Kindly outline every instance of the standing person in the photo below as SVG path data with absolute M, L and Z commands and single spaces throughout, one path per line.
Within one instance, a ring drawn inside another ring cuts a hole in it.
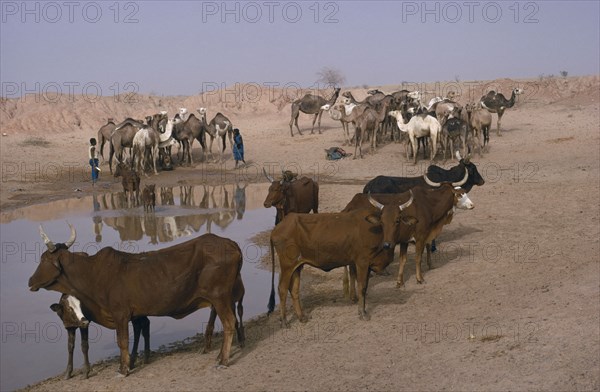
M 89 163 L 91 167 L 91 171 L 92 185 L 94 185 L 98 179 L 98 174 L 100 171 L 99 165 L 98 154 L 96 147 L 97 142 L 95 138 L 90 138 L 89 155 Z
M 244 150 L 243 139 L 240 133 L 239 129 L 235 128 L 233 132 L 234 132 L 233 141 L 234 139 L 233 152 L 233 153 L 235 161 L 235 168 L 238 168 L 238 164 L 241 160 L 245 166 L 246 163 L 244 159 Z

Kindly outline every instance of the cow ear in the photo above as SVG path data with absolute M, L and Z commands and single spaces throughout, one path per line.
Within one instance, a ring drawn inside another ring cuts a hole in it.
M 50 309 L 55 312 L 57 312 L 61 309 L 61 305 L 57 303 L 53 303 L 55 304 L 50 305 Z
M 381 221 L 379 216 L 370 214 L 372 215 L 368 215 L 365 219 L 370 223 L 374 225 L 378 225 L 381 224 Z
M 418 223 L 418 219 L 416 217 L 410 216 L 403 216 L 402 218 L 401 216 L 401 221 L 405 224 L 409 226 L 415 225 Z

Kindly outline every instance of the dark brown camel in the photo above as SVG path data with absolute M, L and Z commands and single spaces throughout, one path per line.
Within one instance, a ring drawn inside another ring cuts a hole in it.
M 143 122 L 129 118 L 117 125 L 112 133 L 110 141 L 109 170 L 112 174 L 112 159 L 114 155 L 119 162 L 123 162 L 123 148 L 133 148 L 133 139 L 138 130 L 144 127 Z
M 505 109 L 514 107 L 516 96 L 523 93 L 523 90 L 519 88 L 513 88 L 510 100 L 506 99 L 503 94 L 492 91 L 489 92 L 480 99 L 481 106 L 491 113 L 495 113 L 498 115 L 497 124 L 497 135 L 500 136 L 501 119 L 504 113 Z
M 324 105 L 328 105 L 332 106 L 336 101 L 339 95 L 340 88 L 335 88 L 335 91 L 329 100 L 327 100 L 323 97 L 311 94 L 307 94 L 300 99 L 296 100 L 292 103 L 291 117 L 290 124 L 289 122 L 291 136 L 294 137 L 292 127 L 295 123 L 299 135 L 302 135 L 298 125 L 298 121 L 299 113 L 302 112 L 308 114 L 313 114 L 314 116 L 312 124 L 311 134 L 314 134 L 314 124 L 318 117 L 318 130 L 320 135 L 321 133 L 320 123 Z
M 188 118 L 184 121 L 173 124 L 173 130 L 172 135 L 174 139 L 182 143 L 183 147 L 183 155 L 182 162 L 188 162 L 189 166 L 193 164 L 192 157 L 192 150 L 193 142 L 196 138 L 200 142 L 203 152 L 203 158 L 205 154 L 205 135 L 204 137 L 205 127 L 201 120 L 193 114 L 189 114 Z
M 209 122 L 206 121 L 207 108 L 201 108 L 197 109 L 201 116 L 201 120 L 204 126 L 205 131 L 210 137 L 209 152 L 213 157 L 212 151 L 213 139 L 218 138 L 222 139 L 222 145 L 220 149 L 220 160 L 223 161 L 223 156 L 226 146 L 226 137 L 228 137 L 233 150 L 233 128 L 231 120 L 220 112 L 217 113 L 213 119 Z

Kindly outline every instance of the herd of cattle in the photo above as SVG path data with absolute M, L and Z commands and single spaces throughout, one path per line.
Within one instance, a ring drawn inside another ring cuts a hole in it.
M 243 310 L 244 287 L 241 276 L 242 254 L 238 243 L 209 233 L 183 243 L 160 250 L 135 254 L 105 247 L 93 255 L 69 251 L 77 236 L 72 225 L 70 239 L 64 243 L 53 243 L 40 226 L 40 234 L 47 248 L 28 283 L 32 292 L 42 288 L 63 293 L 60 302 L 51 307 L 61 318 L 69 333 L 69 361 L 65 377 L 70 378 L 72 371 L 72 355 L 76 328 L 81 329 L 85 362 L 84 377 L 89 374 L 87 326 L 92 321 L 116 331 L 120 357 L 120 372 L 126 376 L 135 363 L 140 334 L 145 338 L 145 361 L 149 354 L 149 316 L 167 316 L 180 319 L 201 308 L 211 307 L 211 315 L 205 334 L 204 352 L 209 351 L 215 318 L 219 316 L 223 326 L 223 339 L 217 366 L 228 366 L 234 331 L 241 347 L 244 343 Z M 408 244 L 416 243 L 416 280 L 423 283 L 420 261 L 422 252 L 426 248 L 429 268 L 432 242 L 452 219 L 454 208 L 473 209 L 473 204 L 466 194 L 475 185 L 483 185 L 484 181 L 469 156 L 463 158 L 457 152 L 458 165 L 447 170 L 431 164 L 424 176 L 411 178 L 378 176 L 367 183 L 363 193 L 356 195 L 340 213 L 318 213 L 318 183 L 286 171 L 280 180 L 267 176 L 271 182 L 264 206 L 277 208 L 277 221 L 270 238 L 273 269 L 272 289 L 268 304 L 269 313 L 273 312 L 275 304 L 274 267 L 276 252 L 280 263 L 279 290 L 281 324 L 287 326 L 286 308 L 287 292 L 291 293 L 295 313 L 300 321 L 307 321 L 299 300 L 300 276 L 304 263 L 326 271 L 341 267 L 349 268 L 351 297 L 356 302 L 355 281 L 358 286 L 358 310 L 361 319 L 368 320 L 366 297 L 370 271 L 379 272 L 393 262 L 395 245 L 400 245 L 400 270 L 396 284 L 402 285 Z M 129 343 L 128 324 L 131 320 L 134 327 L 134 345 L 132 355 L 128 351 Z

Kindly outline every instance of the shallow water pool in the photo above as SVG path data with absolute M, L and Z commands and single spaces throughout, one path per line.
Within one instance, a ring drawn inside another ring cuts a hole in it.
M 246 290 L 244 301 L 244 320 L 264 313 L 270 292 L 270 272 L 258 268 L 262 255 L 269 250 L 260 247 L 251 241 L 254 235 L 274 227 L 275 209 L 265 209 L 262 204 L 267 193 L 268 184 L 230 185 L 212 186 L 185 186 L 156 189 L 157 200 L 155 213 L 144 213 L 143 207 L 130 204 L 122 193 L 95 193 L 76 198 L 27 207 L 2 214 L 0 228 L 2 247 L 2 259 L 0 269 L 0 297 L 2 333 L 0 390 L 12 390 L 60 373 L 67 367 L 67 333 L 58 317 L 48 306 L 60 299 L 60 293 L 42 289 L 37 292 L 28 291 L 28 280 L 38 266 L 40 257 L 46 248 L 37 229 L 41 223 L 53 242 L 65 242 L 70 234 L 67 220 L 77 230 L 77 240 L 71 250 L 94 254 L 103 247 L 109 246 L 130 252 L 140 252 L 160 249 L 183 242 L 208 232 L 232 239 L 238 243 L 244 255 L 242 274 Z M 196 335 L 204 330 L 210 309 L 202 309 L 181 320 L 164 317 L 151 317 L 151 348 L 155 350 L 161 346 Z M 89 331 L 91 363 L 118 354 L 115 331 L 91 323 Z M 78 331 L 73 365 L 78 370 L 83 364 Z M 218 349 L 208 354 L 216 358 Z

